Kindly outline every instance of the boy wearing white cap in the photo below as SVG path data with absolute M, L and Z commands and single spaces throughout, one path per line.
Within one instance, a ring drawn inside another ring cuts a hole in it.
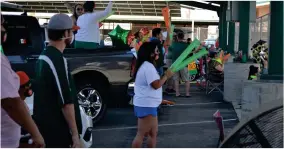
M 81 122 L 78 104 L 76 98 L 75 90 L 73 81 L 67 67 L 67 60 L 63 57 L 63 52 L 66 46 L 72 43 L 74 39 L 72 28 L 73 24 L 71 19 L 68 15 L 62 14 L 57 14 L 52 16 L 47 27 L 48 31 L 49 44 L 39 57 L 36 66 L 36 73 L 34 93 L 34 119 L 46 143 L 46 147 L 51 148 L 57 148 L 80 147 L 79 133 L 81 130 Z

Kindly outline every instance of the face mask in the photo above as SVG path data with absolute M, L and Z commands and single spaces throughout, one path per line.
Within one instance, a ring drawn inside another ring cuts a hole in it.
M 74 39 L 74 34 L 72 32 L 72 36 L 60 38 L 63 40 L 65 39 L 65 44 L 67 45 L 71 45 L 73 43 Z M 71 40 L 68 39 L 72 38 L 71 39 Z

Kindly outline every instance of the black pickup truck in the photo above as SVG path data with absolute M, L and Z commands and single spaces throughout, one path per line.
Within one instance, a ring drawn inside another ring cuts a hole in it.
M 127 86 L 131 79 L 131 71 L 133 66 L 132 64 L 133 56 L 128 46 L 122 47 L 110 46 L 112 47 L 104 47 L 92 50 L 68 48 L 64 51 L 64 55 L 67 59 L 71 73 L 75 81 L 78 93 L 77 96 L 80 104 L 84 109 L 87 115 L 91 116 L 95 123 L 102 119 L 106 112 L 106 107 L 115 106 L 126 106 L 130 99 L 127 95 Z M 32 79 L 35 75 L 35 64 L 40 54 L 45 47 L 45 29 L 40 27 L 38 20 L 34 17 L 28 16 L 4 15 L 5 22 L 4 25 L 7 31 L 7 38 L 6 42 L 2 44 L 6 55 L 12 64 L 12 68 L 16 71 L 25 71 Z

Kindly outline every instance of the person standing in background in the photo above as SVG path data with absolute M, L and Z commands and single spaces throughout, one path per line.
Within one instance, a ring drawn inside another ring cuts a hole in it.
M 75 48 L 94 49 L 98 48 L 101 40 L 100 38 L 99 19 L 101 19 L 109 15 L 112 11 L 112 4 L 111 0 L 104 11 L 100 11 L 94 12 L 95 4 L 95 2 L 93 1 L 86 1 L 83 6 L 84 10 L 84 14 L 79 17 L 77 21 L 77 26 L 81 27 L 80 28 L 77 32 L 76 36 L 75 37 L 76 41 L 75 42 Z
M 67 148 L 71 147 L 76 148 L 81 147 L 79 136 L 82 130 L 82 125 L 78 102 L 76 98 L 76 92 L 71 74 L 68 70 L 68 65 L 67 61 L 64 57 L 63 54 L 65 47 L 73 42 L 72 20 L 67 14 L 57 14 L 52 16 L 47 27 L 48 37 L 50 42 L 46 48 L 41 54 L 36 64 L 36 75 L 34 87 L 34 103 L 33 116 L 38 127 L 46 142 L 46 147 L 51 148 Z
M 159 52 L 159 59 L 156 60 L 156 68 L 160 76 L 164 75 L 163 74 L 163 66 L 165 65 L 164 62 L 164 55 L 165 53 L 162 42 L 163 37 L 161 28 L 156 28 L 152 30 L 152 37 L 150 38 L 150 42 L 152 42 L 156 44 L 157 44 Z
M 169 78 L 166 84 L 167 84 L 167 88 L 165 89 L 166 93 L 171 94 L 171 93 L 175 93 L 174 85 L 174 81 L 172 76 L 171 78 Z M 167 68 L 171 68 L 170 67 L 172 64 L 173 63 L 172 58 L 172 52 L 173 48 L 172 50 L 171 46 L 169 46 L 168 51 L 166 57 L 166 62 Z M 173 42 L 176 42 L 177 41 L 177 37 L 174 32 L 173 38 Z
M 187 40 L 187 44 L 191 44 L 192 41 L 191 38 L 188 38 Z
M 191 96 L 189 92 L 190 88 L 190 78 L 189 74 L 188 69 L 186 66 L 184 69 L 182 69 L 174 74 L 174 78 L 173 78 L 175 83 L 176 97 L 180 97 L 179 85 L 179 81 L 181 78 L 184 82 L 185 80 L 186 97 L 190 97 Z M 177 41 L 172 43 L 171 48 L 173 49 L 172 52 L 172 57 L 173 63 L 179 57 L 188 46 L 189 45 L 185 42 L 184 41 L 184 34 L 183 32 L 179 32 L 178 34 L 177 32 Z
M 41 147 L 45 147 L 45 143 L 43 138 L 28 111 L 24 102 L 20 97 L 19 93 L 18 93 L 20 85 L 19 78 L 16 73 L 12 70 L 11 65 L 8 59 L 4 54 L 2 47 L 2 43 L 6 41 L 7 33 L 3 25 L 4 21 L 2 14 L 1 15 L 1 55 L 1 148 L 18 148 L 20 140 L 21 128 L 22 127 L 30 133 L 33 141 L 33 146 L 38 148 Z

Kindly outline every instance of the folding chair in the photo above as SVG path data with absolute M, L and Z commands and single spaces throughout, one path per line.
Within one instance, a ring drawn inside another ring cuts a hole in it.
M 221 142 L 224 141 L 225 134 L 224 133 L 224 126 L 223 119 L 220 112 L 219 111 L 218 109 L 213 115 L 213 117 L 216 123 L 219 130 L 219 137 L 217 145 L 217 149 L 218 148 Z
M 206 78 L 206 93 L 207 95 L 211 93 L 212 91 L 217 90 L 223 95 L 223 91 L 222 89 L 224 85 L 224 80 L 220 81 L 217 79 L 213 77 L 212 76 L 209 72 L 208 63 L 207 61 L 206 64 L 206 76 L 205 74 Z M 213 88 L 210 88 L 211 87 Z

